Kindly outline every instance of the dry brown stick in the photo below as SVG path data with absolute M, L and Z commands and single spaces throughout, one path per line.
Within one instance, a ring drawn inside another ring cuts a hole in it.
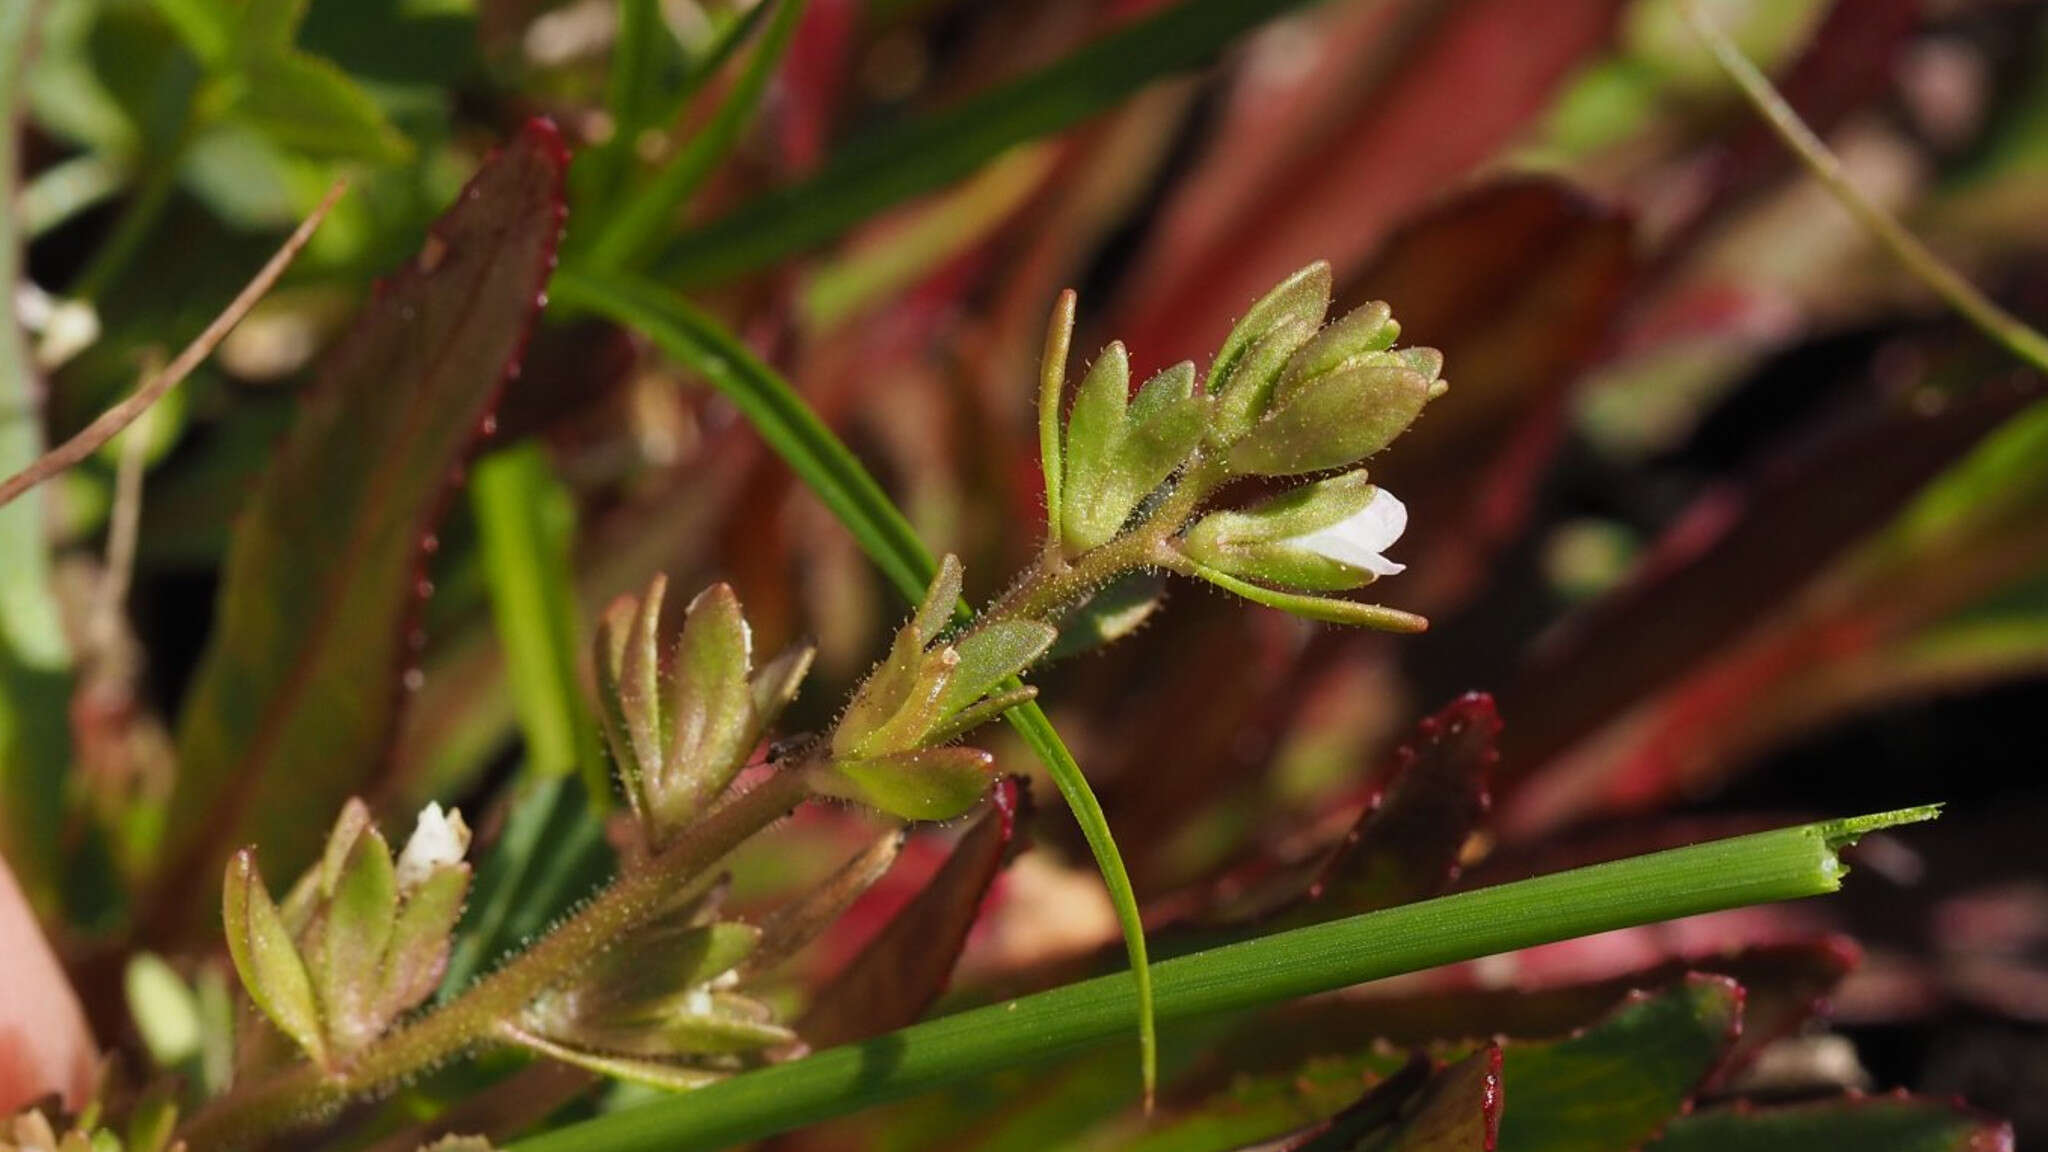
M 23 470 L 0 483 L 0 508 L 43 482 L 83 460 L 131 424 L 210 355 L 212 351 L 270 289 L 307 242 L 344 191 L 347 182 L 338 180 L 318 205 L 231 303 L 167 366 L 69 440 L 44 454 Z

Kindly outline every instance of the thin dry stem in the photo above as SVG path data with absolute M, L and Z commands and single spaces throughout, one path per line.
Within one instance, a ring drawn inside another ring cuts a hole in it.
M 1974 326 L 2034 369 L 2048 373 L 2048 338 L 1995 303 L 1932 252 L 1886 210 L 1866 196 L 1847 175 L 1839 161 L 1765 77 L 1704 14 L 1697 0 L 1685 0 L 1682 7 L 1694 32 L 1779 138 L 1832 194 L 1904 267 Z
M 174 360 L 130 395 L 63 444 L 51 450 L 0 484 L 0 508 L 42 483 L 83 460 L 139 418 L 210 355 L 214 349 L 272 287 L 304 246 L 346 189 L 346 181 L 337 181 L 319 204 L 240 293 Z
M 137 543 L 150 424 L 146 418 L 131 428 L 122 439 L 113 501 L 110 511 L 105 565 L 87 625 L 87 642 L 102 655 L 110 654 L 119 646 L 123 609 L 131 582 Z

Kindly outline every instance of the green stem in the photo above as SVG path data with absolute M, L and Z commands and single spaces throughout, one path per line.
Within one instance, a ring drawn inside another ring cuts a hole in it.
M 1935 816 L 1932 807 L 1802 826 L 1666 851 L 1380 911 L 1191 954 L 1155 965 L 1158 1016 L 1166 1021 L 1244 1010 L 1350 985 L 1573 937 L 1729 908 L 1801 898 L 1835 891 L 1846 871 L 1836 852 L 1866 832 Z M 1129 1025 L 1128 978 L 1119 973 L 945 1017 L 874 1039 L 732 1078 L 679 1097 L 549 1132 L 513 1146 L 515 1152 L 690 1152 L 737 1146 L 784 1131 L 995 1072 L 1079 1051 L 1114 1037 Z
M 1696 0 L 1685 0 L 1683 6 L 1693 31 L 1776 134 L 1854 217 L 1909 271 L 1979 330 L 2036 370 L 2048 372 L 2048 338 L 1995 303 L 1933 253 L 1885 209 L 1867 197 L 1848 176 L 1837 158 L 1786 102 L 1768 80 L 1704 14 Z
M 587 308 L 640 331 L 674 359 L 697 369 L 740 408 L 758 432 L 841 521 L 901 595 L 916 604 L 936 571 L 936 564 L 908 522 L 848 448 L 840 442 L 792 389 L 730 334 L 675 293 L 635 276 L 589 277 L 564 268 L 552 279 L 551 295 L 558 303 Z M 1083 834 L 1109 893 L 1132 965 L 1141 1056 L 1148 1085 L 1156 1067 L 1156 1036 L 1143 925 L 1134 890 L 1101 807 L 1078 764 L 1036 702 L 1010 710 L 1005 717 L 1047 769 Z
M 716 809 L 692 830 L 691 836 L 634 871 L 624 873 L 601 894 L 533 946 L 441 1008 L 375 1042 L 335 1072 L 304 1063 L 225 1096 L 196 1115 L 180 1134 L 187 1146 L 212 1151 L 242 1148 L 328 1115 L 350 1100 L 379 1095 L 476 1048 L 505 1044 L 505 1026 L 513 1024 L 540 993 L 586 967 L 592 958 L 661 912 L 679 888 L 810 797 L 802 771 L 782 771 Z

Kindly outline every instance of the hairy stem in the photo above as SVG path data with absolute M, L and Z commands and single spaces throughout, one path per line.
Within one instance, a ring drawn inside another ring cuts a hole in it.
M 1057 625 L 1063 613 L 1118 577 L 1145 568 L 1175 568 L 1178 555 L 1169 542 L 1225 478 L 1197 452 L 1172 490 L 1139 524 L 1105 544 L 1068 561 L 1060 553 L 1056 542 L 1050 540 L 1031 572 L 980 615 L 979 622 L 1007 619 L 1036 619 Z
M 330 1070 L 304 1063 L 228 1094 L 195 1116 L 180 1134 L 187 1146 L 215 1151 L 246 1147 L 291 1128 L 317 1121 L 351 1100 L 374 1096 L 470 1051 L 507 1042 L 505 1031 L 541 993 L 575 974 L 625 935 L 661 913 L 677 889 L 811 797 L 803 772 L 785 769 L 712 811 L 686 838 L 615 881 L 573 917 L 450 1003 L 373 1043 L 341 1068 Z

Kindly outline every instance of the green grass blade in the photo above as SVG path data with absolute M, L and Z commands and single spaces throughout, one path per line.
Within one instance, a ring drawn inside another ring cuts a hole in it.
M 680 56 L 681 47 L 663 25 L 659 0 L 617 0 L 617 30 L 607 76 L 606 108 L 612 123 L 612 135 L 600 145 L 587 149 L 578 157 L 572 179 L 579 206 L 607 205 L 624 177 L 632 171 L 638 138 L 651 125 L 663 55 Z
M 1159 1018 L 1174 1021 L 1242 1010 L 1386 977 L 1574 937 L 1729 908 L 1801 898 L 1836 891 L 1846 870 L 1836 853 L 1865 832 L 1933 817 L 1937 809 L 1926 807 L 1856 819 L 1800 826 L 1666 851 L 1346 918 L 1163 961 L 1156 969 Z M 1111 975 L 933 1020 L 882 1037 L 741 1075 L 683 1096 L 554 1131 L 514 1145 L 515 1152 L 687 1152 L 729 1147 L 990 1072 L 1076 1052 L 1116 1036 L 1128 1022 L 1127 982 Z
M 837 151 L 822 171 L 802 182 L 755 197 L 730 214 L 680 238 L 663 253 L 658 268 L 663 279 L 688 286 L 724 280 L 820 245 L 884 209 L 958 180 L 1014 145 L 1061 131 L 1111 107 L 1156 80 L 1206 63 L 1235 38 L 1268 20 L 1306 4 L 1308 0 L 1181 0 L 1092 42 L 1047 67 L 923 119 L 858 138 Z
M 578 673 L 579 625 L 570 559 L 575 517 L 573 498 L 555 477 L 544 452 L 528 443 L 484 458 L 476 468 L 470 494 L 478 525 L 482 568 L 497 632 L 504 649 L 508 682 L 525 743 L 527 770 L 549 778 L 580 770 L 594 806 L 602 811 L 610 799 L 608 777 L 595 726 L 584 701 Z
M 906 519 L 863 466 L 784 381 L 716 323 L 675 294 L 640 278 L 613 277 L 598 281 L 565 269 L 552 281 L 551 297 L 565 305 L 590 309 L 643 333 L 672 357 L 699 370 L 738 407 L 769 444 L 830 509 L 908 602 L 918 602 L 937 567 Z M 1150 1085 L 1156 1065 L 1156 1034 L 1150 966 L 1136 897 L 1107 821 L 1083 773 L 1040 708 L 1034 702 L 1009 711 L 1007 718 L 1046 766 L 1087 840 L 1115 906 L 1133 975 L 1113 977 L 1120 985 L 1134 985 L 1145 1079 Z
M 607 220 L 589 252 L 591 265 L 604 270 L 632 264 L 654 242 L 722 159 L 728 155 L 754 117 L 770 78 L 786 53 L 806 6 L 806 0 L 772 0 L 777 7 L 750 61 L 712 119 Z

